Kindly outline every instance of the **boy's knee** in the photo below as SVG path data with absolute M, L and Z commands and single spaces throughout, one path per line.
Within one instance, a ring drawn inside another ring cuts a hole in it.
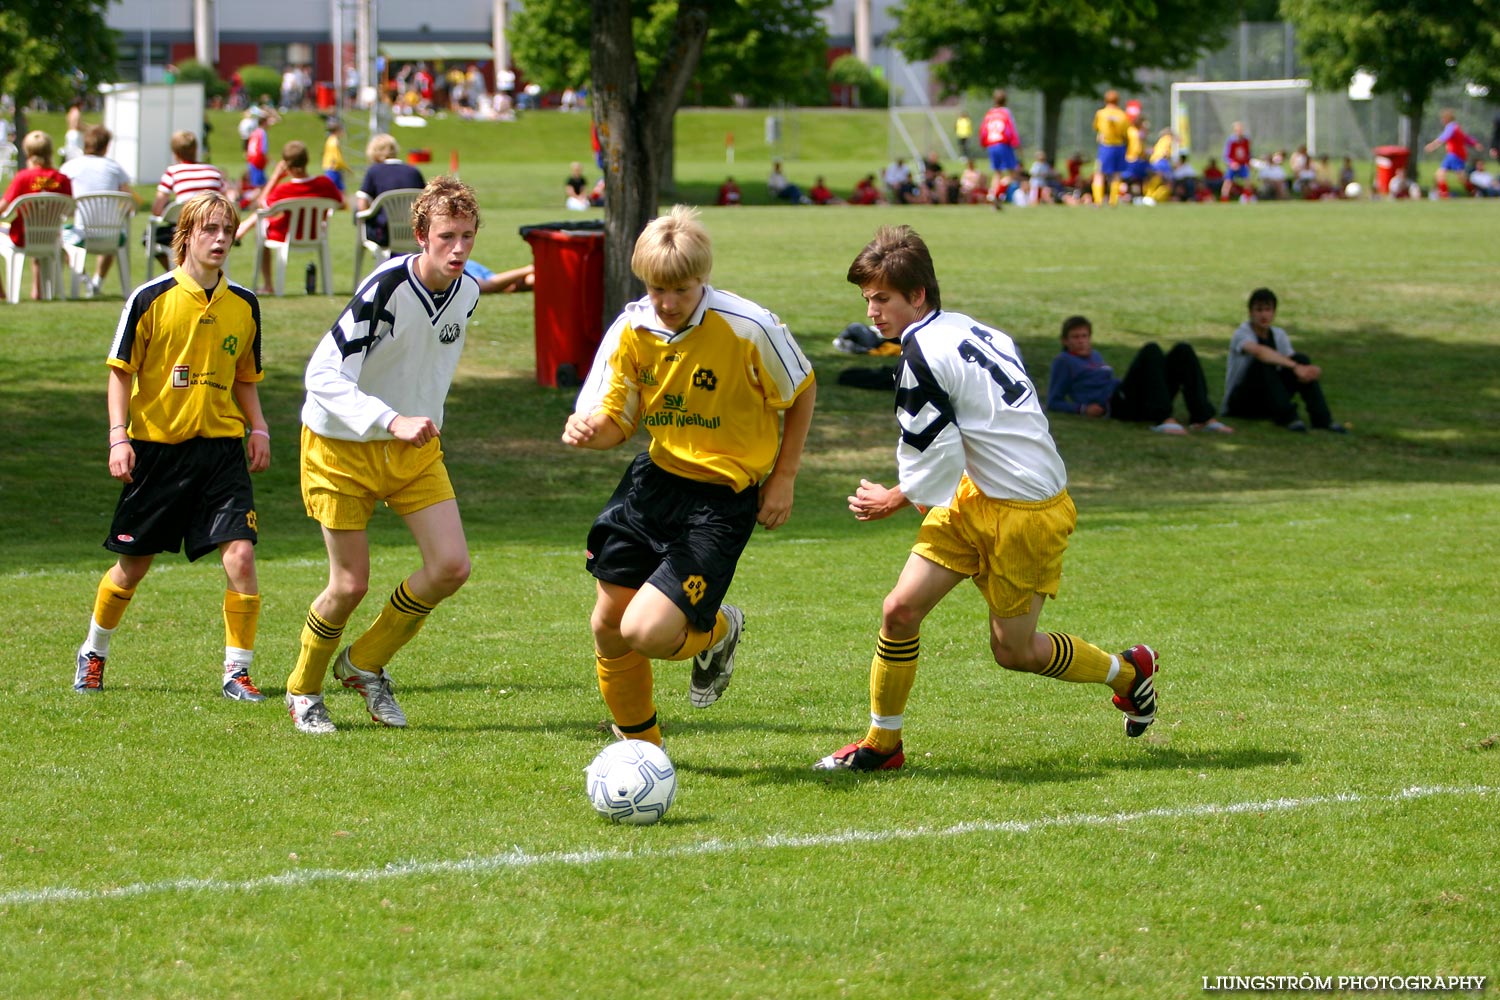
M 882 631 L 890 638 L 905 637 L 916 634 L 925 615 L 922 611 L 904 600 L 895 592 L 886 597 L 882 607 Z

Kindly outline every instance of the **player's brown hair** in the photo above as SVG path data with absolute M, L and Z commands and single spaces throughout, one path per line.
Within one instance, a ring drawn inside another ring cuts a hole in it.
M 848 269 L 847 280 L 861 289 L 874 284 L 880 284 L 897 291 L 910 301 L 919 288 L 926 293 L 926 304 L 935 310 L 941 308 L 940 292 L 931 255 L 925 242 L 910 226 L 880 226 L 875 236 L 858 254 Z
M 82 131 L 82 145 L 85 155 L 103 156 L 112 139 L 112 132 L 101 124 L 91 124 Z
M 443 214 L 451 218 L 465 217 L 473 219 L 476 231 L 480 225 L 480 215 L 477 197 L 472 189 L 456 177 L 444 175 L 436 178 L 428 184 L 412 205 L 411 218 L 414 233 L 425 238 L 429 231 L 432 218 Z

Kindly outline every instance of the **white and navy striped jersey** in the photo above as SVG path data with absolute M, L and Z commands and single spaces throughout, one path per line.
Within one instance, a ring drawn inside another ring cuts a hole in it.
M 380 265 L 363 282 L 311 356 L 304 379 L 307 392 L 301 420 L 313 432 L 332 439 L 360 441 L 392 439 L 386 426 L 397 416 L 426 416 L 442 427 L 445 401 L 463 348 L 467 324 L 481 295 L 477 282 L 465 273 L 438 297 L 421 283 L 416 273 L 417 253 L 393 257 Z
M 1048 499 L 1065 489 L 1066 471 L 1049 432 L 1047 418 L 1012 338 L 963 314 L 937 310 L 914 323 L 901 335 L 902 353 L 897 375 L 896 412 L 901 431 L 897 452 L 900 490 L 913 503 L 928 506 L 951 506 L 962 474 L 966 472 L 980 491 L 990 498 L 1035 501 Z

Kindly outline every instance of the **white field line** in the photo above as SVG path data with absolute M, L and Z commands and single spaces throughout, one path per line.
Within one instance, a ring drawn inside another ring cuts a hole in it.
M 298 888 L 321 882 L 359 883 L 417 876 L 498 872 L 553 865 L 584 866 L 634 860 L 656 860 L 779 849 L 818 849 L 844 845 L 926 840 L 989 833 L 1024 835 L 1052 828 L 1115 826 L 1149 820 L 1225 816 L 1252 813 L 1285 812 L 1327 805 L 1393 803 L 1442 796 L 1488 796 L 1500 790 L 1489 786 L 1417 786 L 1386 794 L 1349 792 L 1330 795 L 1176 807 L 1100 814 L 1082 813 L 1028 820 L 966 822 L 939 828 L 920 827 L 880 830 L 852 830 L 822 834 L 781 835 L 729 841 L 711 840 L 665 848 L 621 848 L 529 853 L 518 847 L 495 856 L 451 860 L 399 862 L 368 869 L 301 869 L 243 880 L 185 879 L 136 883 L 104 889 L 82 889 L 63 886 L 0 892 L 0 907 L 45 903 L 84 902 L 188 892 L 235 893 L 280 888 Z

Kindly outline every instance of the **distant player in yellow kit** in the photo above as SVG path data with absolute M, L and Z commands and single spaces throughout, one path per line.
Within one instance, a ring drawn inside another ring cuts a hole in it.
M 1124 171 L 1127 134 L 1130 123 L 1129 115 L 1119 106 L 1119 96 L 1117 90 L 1108 90 L 1105 95 L 1105 104 L 1094 114 L 1093 125 L 1097 140 L 1097 166 L 1092 181 L 1093 203 L 1102 204 L 1107 190 L 1110 204 L 1117 204 L 1120 192 L 1120 178 Z
M 790 332 L 774 315 L 754 303 L 706 284 L 713 264 L 710 240 L 693 209 L 679 205 L 647 226 L 635 245 L 631 270 L 645 282 L 648 295 L 627 305 L 606 333 L 561 439 L 570 446 L 602 450 L 621 445 L 644 423 L 652 439 L 648 450 L 636 457 L 592 527 L 587 540 L 587 567 L 596 580 L 597 597 L 591 619 L 599 687 L 620 736 L 662 744 L 653 691 L 652 659 L 694 660 L 689 697 L 695 707 L 710 706 L 728 688 L 744 617 L 739 608 L 723 603 L 740 556 L 756 524 L 772 530 L 786 523 L 816 396 L 812 367 Z

